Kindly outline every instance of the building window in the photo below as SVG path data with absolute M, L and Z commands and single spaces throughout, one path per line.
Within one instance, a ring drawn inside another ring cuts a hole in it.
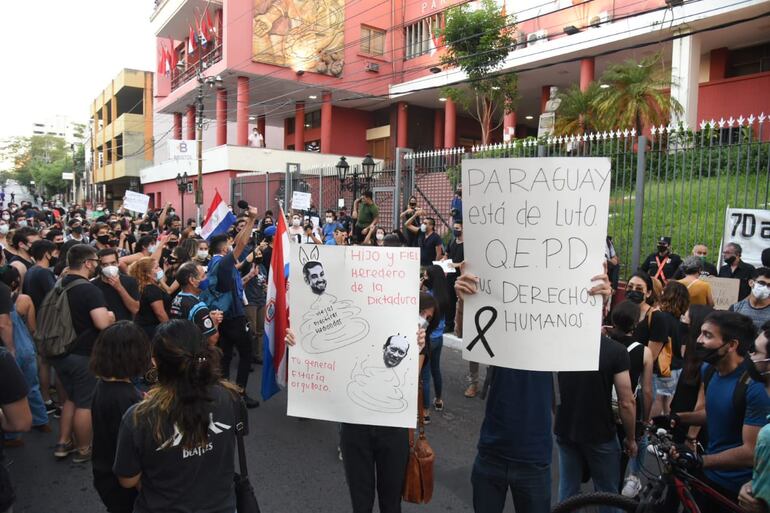
M 321 110 L 310 112 L 305 114 L 304 125 L 306 129 L 319 128 L 321 125 Z
M 405 59 L 411 59 L 429 53 L 434 53 L 440 45 L 439 41 L 438 30 L 445 26 L 445 13 L 442 12 L 422 19 L 405 27 L 404 31 L 405 37 Z
M 360 53 L 375 56 L 381 56 L 384 54 L 384 50 L 386 31 L 362 25 L 361 28 L 361 40 Z
M 289 134 L 293 134 L 295 130 L 295 120 L 294 116 L 286 119 L 286 133 Z
M 729 51 L 727 75 L 728 78 L 748 75 L 770 71 L 770 43 L 762 44 Z

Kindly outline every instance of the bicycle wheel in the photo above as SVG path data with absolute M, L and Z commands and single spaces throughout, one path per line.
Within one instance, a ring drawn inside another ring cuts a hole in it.
M 617 494 L 602 492 L 594 492 L 574 496 L 558 504 L 552 509 L 552 513 L 585 513 L 602 512 L 607 511 L 612 508 L 629 513 L 635 513 L 639 504 L 636 500 Z

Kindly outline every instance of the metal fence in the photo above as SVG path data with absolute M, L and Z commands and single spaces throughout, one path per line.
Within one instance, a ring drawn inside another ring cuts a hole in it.
M 380 209 L 380 224 L 388 230 L 400 228 L 399 214 L 413 194 L 419 206 L 437 220 L 437 231 L 444 236 L 451 228 L 450 202 L 459 183 L 462 160 L 470 158 L 495 158 L 576 157 L 589 156 L 606 157 L 611 160 L 612 174 L 608 228 L 621 261 L 622 277 L 636 268 L 644 255 L 653 251 L 658 236 L 671 236 L 673 250 L 681 255 L 689 254 L 693 245 L 699 243 L 707 245 L 711 253 L 709 259 L 717 263 L 726 208 L 770 208 L 770 136 L 766 116 L 703 122 L 695 131 L 667 126 L 653 128 L 649 137 L 638 135 L 635 130 L 627 130 L 540 139 L 527 139 L 469 149 L 457 148 L 415 153 L 399 148 L 394 160 L 379 163 L 373 180 L 359 183 L 359 190 L 370 188 Z M 232 200 L 245 199 L 263 209 L 276 209 L 278 198 L 290 197 L 292 190 L 312 192 L 319 213 L 328 208 L 336 209 L 341 198 L 349 209 L 353 202 L 353 193 L 349 179 L 341 189 L 335 168 L 292 169 L 290 164 L 285 174 L 245 176 L 233 180 Z

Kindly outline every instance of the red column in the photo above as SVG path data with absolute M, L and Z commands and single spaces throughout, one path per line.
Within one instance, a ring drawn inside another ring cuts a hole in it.
M 321 120 L 321 141 L 320 145 L 321 153 L 332 153 L 331 149 L 332 129 L 332 94 L 329 92 L 323 92 L 322 95 Z
M 590 84 L 594 81 L 595 73 L 595 59 L 592 57 L 581 59 L 580 64 L 580 90 L 584 92 L 589 88 Z
M 217 90 L 216 103 L 216 124 L 217 128 L 216 135 L 216 142 L 217 146 L 226 145 L 227 143 L 227 92 L 224 88 L 220 90 Z
M 174 135 L 174 139 L 182 139 L 182 123 L 183 117 L 182 113 L 176 112 L 173 115 L 174 130 L 173 128 Z
M 304 151 L 304 130 L 305 126 L 304 105 L 304 101 L 297 101 L 295 107 L 295 118 L 294 141 L 294 145 L 295 151 Z
M 447 98 L 445 105 L 444 137 L 444 147 L 449 148 L 455 147 L 457 143 L 456 138 L 456 105 L 451 99 Z
M 444 147 L 444 113 L 440 110 L 434 110 L 434 149 L 439 149 Z
M 264 115 L 258 116 L 257 123 L 258 132 L 262 135 L 263 141 L 263 146 L 267 148 L 266 139 L 266 119 Z
M 507 112 L 504 116 L 504 121 L 503 138 L 504 142 L 509 142 L 515 138 L 515 129 L 517 122 L 517 117 L 515 112 Z
M 249 81 L 248 77 L 239 77 L 237 79 L 237 93 L 236 102 L 237 106 L 236 111 L 237 138 L 236 143 L 241 146 L 248 145 L 249 90 Z
M 195 128 L 196 109 L 194 105 L 189 105 L 186 114 L 186 139 L 191 140 L 196 139 Z
M 709 81 L 721 80 L 726 77 L 728 58 L 729 52 L 728 48 L 724 47 L 711 50 L 710 55 L 710 64 Z
M 542 86 L 541 93 L 541 98 L 540 113 L 544 112 L 546 104 L 550 97 L 550 85 L 544 85 L 546 86 Z
M 407 110 L 408 106 L 406 102 L 397 102 L 397 147 L 408 148 L 408 114 Z

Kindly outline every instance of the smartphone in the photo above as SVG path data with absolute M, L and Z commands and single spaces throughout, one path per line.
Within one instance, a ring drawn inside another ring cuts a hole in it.
M 419 329 L 427 329 L 427 328 L 429 324 L 428 320 L 422 317 L 419 318 L 419 324 L 418 322 Z

